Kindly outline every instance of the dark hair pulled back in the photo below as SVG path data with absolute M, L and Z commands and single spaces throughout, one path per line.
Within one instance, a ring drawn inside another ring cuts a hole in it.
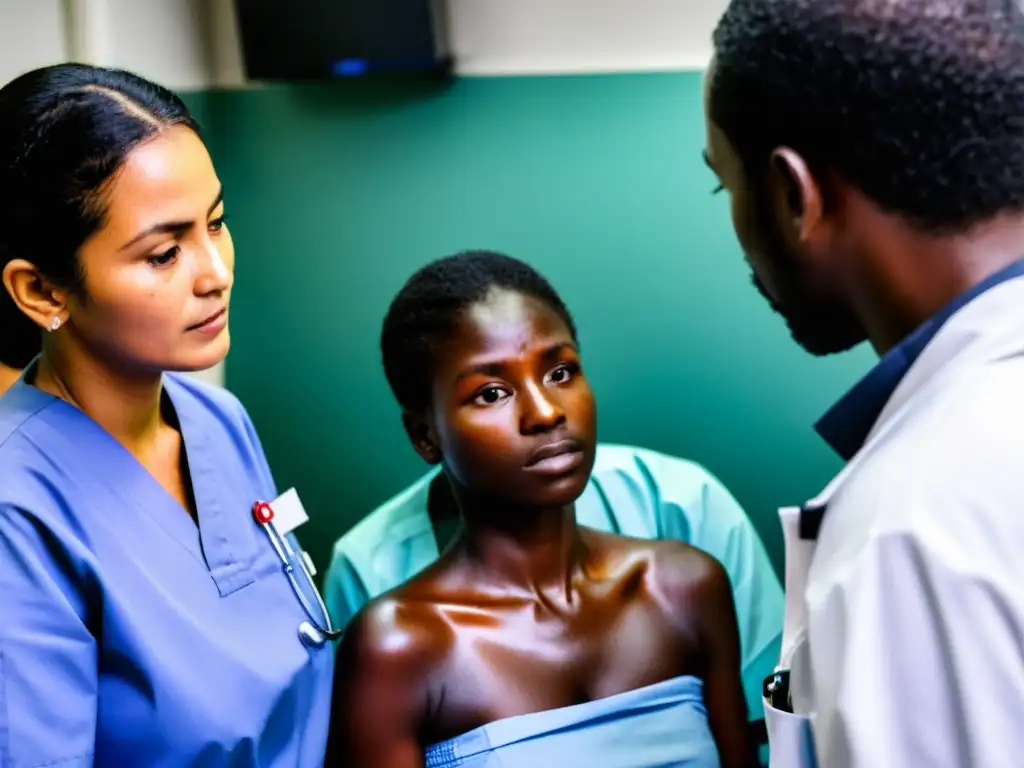
M 168 126 L 180 123 L 200 132 L 183 101 L 171 91 L 128 72 L 68 62 L 27 72 L 0 88 L 0 271 L 13 259 L 26 259 L 57 285 L 78 288 L 82 276 L 78 255 L 82 244 L 103 225 L 105 213 L 103 190 L 133 149 Z M 19 310 L 6 289 L 0 291 L 0 362 L 16 368 L 24 368 L 41 349 L 41 329 Z

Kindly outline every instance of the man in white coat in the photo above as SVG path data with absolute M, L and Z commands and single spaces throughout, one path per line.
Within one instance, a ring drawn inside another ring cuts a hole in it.
M 787 539 L 785 631 L 778 673 L 764 683 L 773 766 L 789 768 L 1018 768 L 1024 764 L 1024 15 L 1015 0 L 732 0 L 716 31 L 705 96 L 707 123 L 706 160 L 731 198 L 734 226 L 759 289 L 787 322 L 795 340 L 816 356 L 839 352 L 867 340 L 882 357 L 878 365 L 818 423 L 818 431 L 849 463 L 815 499 L 781 512 Z

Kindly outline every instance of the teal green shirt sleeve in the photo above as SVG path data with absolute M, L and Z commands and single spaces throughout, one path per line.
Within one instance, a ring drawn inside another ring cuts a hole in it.
M 427 507 L 430 483 L 441 472 L 440 467 L 434 467 L 421 478 L 370 513 L 336 541 L 329 566 L 325 575 L 323 592 L 326 606 L 336 627 L 344 628 L 366 602 L 404 582 L 437 559 L 438 551 Z
M 708 474 L 702 496 L 706 520 L 710 523 L 704 539 L 699 545 L 704 549 L 713 546 L 731 579 L 742 641 L 743 681 L 751 719 L 763 718 L 762 683 L 765 677 L 772 673 L 779 659 L 784 611 L 784 593 L 760 537 L 736 500 L 722 484 Z
M 371 597 L 353 562 L 344 550 L 344 540 L 340 540 L 335 546 L 333 556 L 324 581 L 324 593 L 325 603 L 335 627 L 344 628 L 359 610 Z

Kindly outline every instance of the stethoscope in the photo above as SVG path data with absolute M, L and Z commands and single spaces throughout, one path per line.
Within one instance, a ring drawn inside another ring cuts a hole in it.
M 286 536 L 281 535 L 274 523 L 274 511 L 268 502 L 257 502 L 253 508 L 253 516 L 255 520 L 266 533 L 281 562 L 286 576 L 308 619 L 301 622 L 298 627 L 299 638 L 307 647 L 320 647 L 329 641 L 336 640 L 342 636 L 342 631 L 333 627 L 329 613 L 315 584 L 312 575 L 304 557 L 297 556 Z M 298 562 L 305 581 L 318 602 L 321 613 L 325 620 L 326 626 L 321 625 L 313 608 L 309 603 L 296 578 L 293 562 Z

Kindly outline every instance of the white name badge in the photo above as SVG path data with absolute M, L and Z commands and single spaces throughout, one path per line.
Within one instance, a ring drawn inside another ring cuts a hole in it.
M 295 489 L 291 488 L 272 502 L 271 506 L 274 516 L 274 525 L 282 537 L 306 522 L 309 518 Z

